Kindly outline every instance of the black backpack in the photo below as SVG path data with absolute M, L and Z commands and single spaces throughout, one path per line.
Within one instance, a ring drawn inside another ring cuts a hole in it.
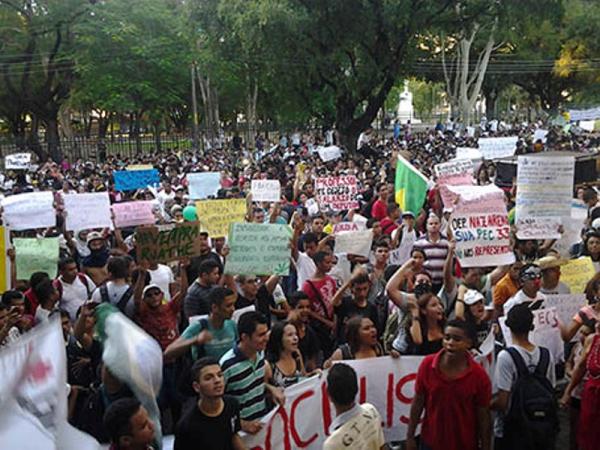
M 550 354 L 548 349 L 540 347 L 540 359 L 533 373 L 530 373 L 521 355 L 517 349 L 511 347 L 506 349 L 516 366 L 518 376 L 511 395 L 511 404 L 504 421 L 504 438 L 509 448 L 516 450 L 550 450 L 554 448 L 559 429 L 558 406 L 552 386 L 546 375 L 550 361 Z

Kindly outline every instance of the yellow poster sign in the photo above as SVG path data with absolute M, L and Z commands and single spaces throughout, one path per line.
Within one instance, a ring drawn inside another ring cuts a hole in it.
M 3 292 L 11 288 L 10 283 L 10 261 L 7 255 L 7 251 L 9 246 L 9 232 L 7 228 L 3 226 L 0 226 L 0 292 Z
M 152 165 L 148 164 L 131 164 L 133 165 L 128 165 L 125 170 L 132 171 L 145 170 L 149 170 L 154 168 Z
M 246 199 L 226 199 L 224 200 L 205 200 L 196 202 L 196 210 L 201 229 L 201 231 L 207 231 L 210 237 L 220 237 L 227 236 L 229 231 L 229 225 L 232 223 L 239 223 L 243 222 L 246 214 Z
M 571 260 L 565 265 L 561 267 L 561 273 L 560 280 L 570 287 L 571 294 L 579 294 L 584 292 L 587 282 L 596 274 L 595 269 L 590 257 L 582 257 L 580 258 Z

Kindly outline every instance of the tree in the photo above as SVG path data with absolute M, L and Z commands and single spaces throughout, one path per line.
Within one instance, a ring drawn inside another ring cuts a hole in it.
M 0 5 L 0 17 L 2 29 L 2 45 L 0 49 L 0 87 L 2 106 L 0 113 L 8 123 L 19 145 L 24 145 L 27 115 L 31 115 L 31 123 L 30 142 L 34 151 L 43 159 L 47 155 L 36 144 L 39 121 L 44 126 L 49 155 L 57 161 L 62 159 L 61 151 L 59 146 L 58 115 L 60 107 L 69 97 L 74 80 L 73 44 L 75 35 L 74 28 L 78 22 L 89 9 L 89 2 L 81 0 L 42 0 L 34 2 L 27 0 L 1 0 Z
M 129 134 L 136 142 L 137 150 L 141 151 L 141 132 L 143 121 L 147 121 L 152 129 L 158 149 L 160 146 L 160 134 L 165 120 L 169 120 L 169 113 L 181 108 L 187 103 L 189 88 L 189 69 L 191 62 L 190 44 L 184 31 L 184 16 L 178 5 L 158 0 L 115 0 L 98 4 L 93 15 L 88 15 L 79 28 L 81 33 L 77 48 L 78 61 L 77 100 L 79 104 L 94 107 L 101 120 L 100 132 L 105 132 L 106 121 L 102 121 L 110 112 L 129 116 Z

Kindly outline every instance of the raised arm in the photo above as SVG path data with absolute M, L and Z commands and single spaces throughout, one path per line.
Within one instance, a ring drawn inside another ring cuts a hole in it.
M 409 273 L 415 265 L 415 260 L 411 258 L 397 270 L 389 280 L 386 286 L 386 292 L 394 304 L 402 308 L 409 300 L 415 301 L 414 294 L 409 294 L 401 290 L 401 285 L 404 281 Z

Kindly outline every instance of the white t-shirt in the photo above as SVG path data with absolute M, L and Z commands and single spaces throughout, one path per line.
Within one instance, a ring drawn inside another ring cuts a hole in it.
M 402 237 L 400 241 L 399 246 L 395 249 L 390 251 L 389 262 L 390 264 L 399 265 L 403 265 L 409 259 L 414 245 L 417 240 L 416 232 L 414 229 L 410 231 L 405 227 L 402 231 Z M 401 230 L 397 229 L 392 232 L 392 239 L 394 239 L 397 233 Z
M 297 270 L 297 285 L 299 289 L 303 286 L 304 282 L 309 279 L 312 278 L 316 270 L 316 266 L 312 258 L 303 252 L 298 252 L 298 258 L 296 262 Z
M 170 301 L 171 299 L 169 288 L 170 284 L 175 282 L 173 271 L 167 266 L 163 264 L 158 264 L 158 267 L 154 270 L 147 270 L 150 275 L 152 284 L 156 284 L 160 287 L 164 294 L 165 301 Z
M 96 286 L 89 276 L 82 274 L 85 278 L 87 282 L 87 288 L 80 275 L 78 274 L 72 283 L 68 283 L 60 276 L 56 281 L 62 285 L 62 296 L 59 303 L 60 309 L 67 311 L 72 321 L 76 320 L 76 313 L 80 306 L 88 300 L 96 288 Z
M 495 395 L 499 390 L 511 392 L 518 377 L 518 372 L 511 356 L 507 351 L 502 351 L 498 354 L 493 381 L 493 389 Z M 537 345 L 531 352 L 515 344 L 513 347 L 517 349 L 522 357 L 530 373 L 533 373 L 540 359 L 540 350 Z M 503 437 L 504 425 L 504 414 L 498 413 L 495 418 L 494 423 L 494 434 L 498 437 Z M 553 387 L 556 385 L 554 360 L 550 351 L 550 360 L 546 374 L 546 378 L 550 381 Z M 510 399 L 508 407 L 510 409 Z
M 351 409 L 336 417 L 332 423 L 333 432 L 326 440 L 323 446 L 323 450 L 340 450 L 344 449 L 353 450 L 379 450 L 385 445 L 385 441 L 382 427 L 380 414 L 374 406 L 368 403 L 360 405 L 356 405 Z
M 109 301 L 112 305 L 116 306 L 122 297 L 129 288 L 129 284 L 117 285 L 112 281 L 108 281 L 106 284 Z M 132 294 L 125 308 L 125 312 L 127 316 L 131 318 L 134 314 L 134 303 L 133 294 Z M 102 298 L 100 290 L 100 286 L 92 293 L 92 302 L 102 303 Z
M 524 293 L 522 289 L 521 289 L 512 297 L 505 303 L 503 307 L 504 315 L 506 316 L 512 307 L 522 303 L 529 302 L 536 302 L 541 300 L 543 302 L 546 298 L 546 296 L 540 292 L 537 293 L 535 299 L 531 298 Z

